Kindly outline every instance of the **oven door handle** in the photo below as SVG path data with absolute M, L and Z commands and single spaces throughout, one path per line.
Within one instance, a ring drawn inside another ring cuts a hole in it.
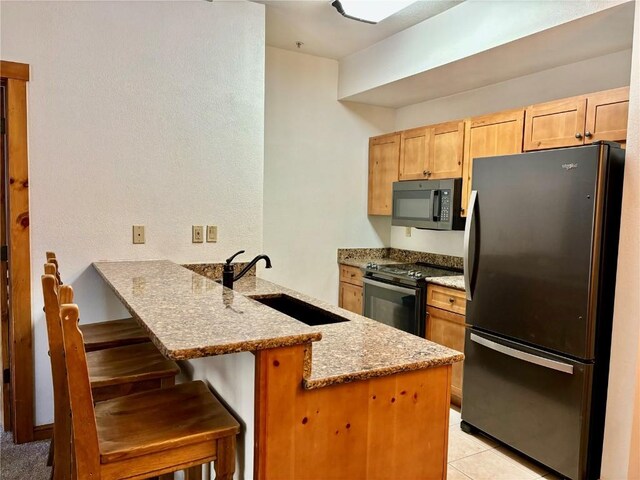
M 416 295 L 415 289 L 411 289 L 373 280 L 366 278 L 361 279 L 365 285 L 370 285 L 375 286 L 389 290 L 410 295 Z

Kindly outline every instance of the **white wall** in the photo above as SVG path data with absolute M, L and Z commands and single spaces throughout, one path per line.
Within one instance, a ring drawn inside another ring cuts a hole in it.
M 166 258 L 179 262 L 219 261 L 241 247 L 253 255 L 262 249 L 263 134 L 264 122 L 264 6 L 248 2 L 1 2 L 1 58 L 31 64 L 31 80 L 28 85 L 32 283 L 32 305 L 36 375 L 36 424 L 52 422 L 52 397 L 46 331 L 42 310 L 40 276 L 46 250 L 57 251 L 64 280 L 74 285 L 83 321 L 94 321 L 126 314 L 92 269 L 91 262 L 101 259 L 135 259 Z M 191 224 L 218 224 L 220 241 L 216 244 L 191 244 Z M 132 224 L 146 224 L 146 245 L 132 245 Z
M 266 68 L 264 227 L 264 249 L 273 261 L 273 268 L 260 273 L 265 278 L 329 302 L 337 302 L 338 288 L 338 269 L 336 263 L 336 249 L 342 247 L 379 247 L 389 245 L 390 217 L 367 217 L 367 167 L 368 137 L 394 130 L 394 111 L 384 108 L 337 102 L 338 63 L 333 60 L 267 47 Z
M 414 127 L 485 114 L 570 96 L 629 85 L 631 62 L 631 49 L 551 69 L 462 93 L 401 108 L 397 110 L 395 130 L 402 130 Z M 463 233 L 426 231 L 413 229 L 411 238 L 405 237 L 405 227 L 392 227 L 390 246 L 397 248 L 425 251 L 436 253 L 461 256 L 463 247 Z
M 629 119 L 623 197 L 621 229 L 615 299 L 611 362 L 606 418 L 602 474 L 602 480 L 640 479 L 640 431 L 632 428 L 640 429 L 640 228 L 640 3 L 636 2 L 632 73 L 631 77 Z

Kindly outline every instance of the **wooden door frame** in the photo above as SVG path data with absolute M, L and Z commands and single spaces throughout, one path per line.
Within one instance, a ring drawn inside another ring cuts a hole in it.
M 0 60 L 0 77 L 6 80 L 6 130 L 8 187 L 6 192 L 9 206 L 8 217 L 10 294 L 11 313 L 10 322 L 10 363 L 13 438 L 16 443 L 24 443 L 34 440 L 34 366 L 31 309 L 29 201 L 27 130 L 27 82 L 29 78 L 29 65 Z

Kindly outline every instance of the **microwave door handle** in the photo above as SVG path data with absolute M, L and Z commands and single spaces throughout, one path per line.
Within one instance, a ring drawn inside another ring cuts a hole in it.
M 440 190 L 434 190 L 433 193 L 433 203 L 432 201 L 433 207 L 433 213 L 432 217 L 434 222 L 436 222 L 440 221 L 440 213 L 441 205 L 440 207 L 441 201 L 441 194 Z

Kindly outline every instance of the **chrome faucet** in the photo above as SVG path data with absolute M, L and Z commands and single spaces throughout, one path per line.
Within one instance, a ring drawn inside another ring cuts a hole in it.
M 272 268 L 270 258 L 266 255 L 258 255 L 241 271 L 236 275 L 234 275 L 234 268 L 231 263 L 235 257 L 245 252 L 243 249 L 227 259 L 223 267 L 223 286 L 233 289 L 233 283 L 243 277 L 259 260 L 264 259 L 266 264 L 266 268 Z

